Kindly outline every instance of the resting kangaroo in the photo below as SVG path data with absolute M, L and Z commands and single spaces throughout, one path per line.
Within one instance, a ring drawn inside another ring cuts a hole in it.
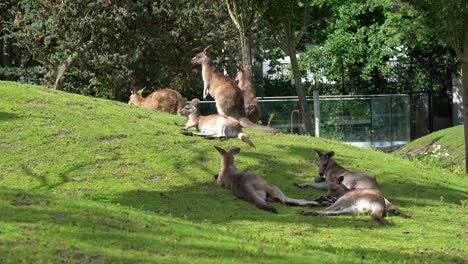
M 317 211 L 299 211 L 300 214 L 307 215 L 317 216 L 321 215 L 332 216 L 350 214 L 370 214 L 373 220 L 385 225 L 389 225 L 389 222 L 383 218 L 386 212 L 385 199 L 382 193 L 377 189 L 371 189 L 367 188 L 350 190 L 343 184 L 344 176 L 339 176 L 329 182 L 328 188 L 329 192 L 329 195 L 337 198 L 337 200 L 334 204 L 323 210 Z
M 177 91 L 170 89 L 164 89 L 155 91 L 146 97 L 143 97 L 142 94 L 145 89 L 145 87 L 136 92 L 132 90 L 130 98 L 128 103 L 131 104 L 150 109 L 157 110 L 174 114 L 178 114 L 183 106 L 184 102 L 182 96 Z
M 238 82 L 238 86 L 242 93 L 244 101 L 244 107 L 247 118 L 253 123 L 257 123 L 259 119 L 260 113 L 258 102 L 253 85 L 251 81 L 251 64 L 243 68 L 245 69 L 238 68 L 236 79 Z
M 265 210 L 277 213 L 277 209 L 270 205 L 267 201 L 278 201 L 286 205 L 309 206 L 319 206 L 319 202 L 287 198 L 279 188 L 269 183 L 265 180 L 262 177 L 240 172 L 234 167 L 234 156 L 240 152 L 240 148 L 236 147 L 228 151 L 218 147 L 215 147 L 217 151 L 221 154 L 221 168 L 216 179 L 217 184 L 223 187 L 230 188 L 235 196 L 253 203 L 259 208 Z
M 191 135 L 193 134 L 209 138 L 232 138 L 237 137 L 244 142 L 251 146 L 255 148 L 255 146 L 247 135 L 243 133 L 242 128 L 239 122 L 235 119 L 231 117 L 216 114 L 205 116 L 200 115 L 197 111 L 198 99 L 194 99 L 190 102 L 188 102 L 184 108 L 180 110 L 180 114 L 184 116 L 188 116 L 188 119 L 183 129 L 194 127 L 201 133 L 193 133 L 185 131 L 184 134 L 187 135 Z
M 223 115 L 231 116 L 239 120 L 240 124 L 244 127 L 251 128 L 257 130 L 275 133 L 281 132 L 280 130 L 273 128 L 252 123 L 246 116 L 244 105 L 244 100 L 241 91 L 234 81 L 218 72 L 207 53 L 207 51 L 211 48 L 211 44 L 201 52 L 196 55 L 191 61 L 194 64 L 202 64 L 202 76 L 204 83 L 203 99 L 205 99 L 209 93 L 215 100 L 218 114 Z
M 381 191 L 375 177 L 371 175 L 358 171 L 351 171 L 346 169 L 341 166 L 332 158 L 334 154 L 334 151 L 324 154 L 320 150 L 315 150 L 319 157 L 319 173 L 321 180 L 320 182 L 313 182 L 301 184 L 294 183 L 294 185 L 300 188 L 312 187 L 325 190 L 328 190 L 329 184 L 338 178 L 338 177 L 343 176 L 343 185 L 351 190 L 360 189 L 373 189 Z M 402 213 L 398 207 L 394 205 L 384 197 L 386 205 L 386 211 L 393 214 L 408 217 L 408 215 Z

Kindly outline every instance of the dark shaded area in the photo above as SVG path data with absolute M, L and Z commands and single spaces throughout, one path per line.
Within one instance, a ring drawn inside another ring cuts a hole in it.
M 0 112 L 0 121 L 8 121 L 8 120 L 20 118 L 20 116 L 16 114 L 4 112 Z

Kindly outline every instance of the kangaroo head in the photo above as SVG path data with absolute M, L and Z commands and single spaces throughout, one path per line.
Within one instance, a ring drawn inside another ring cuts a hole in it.
M 328 196 L 336 198 L 338 198 L 342 196 L 347 192 L 350 190 L 342 183 L 344 179 L 343 175 L 338 177 L 336 177 L 331 180 L 328 187 Z
M 318 154 L 319 158 L 319 174 L 322 178 L 323 177 L 330 161 L 334 154 L 334 152 L 332 151 L 326 154 L 317 149 L 314 149 L 314 151 Z
M 132 104 L 137 105 L 138 102 L 143 98 L 142 94 L 146 87 L 137 91 L 133 90 L 131 90 L 131 93 L 128 104 Z
M 251 72 L 251 65 L 248 65 L 243 68 L 243 69 L 238 66 L 237 67 L 237 73 L 235 79 L 236 82 L 242 81 L 246 79 L 247 77 Z
M 212 46 L 213 45 L 210 45 L 207 47 L 201 52 L 197 54 L 196 55 L 196 56 L 192 58 L 191 63 L 194 64 L 204 64 L 210 62 L 211 59 L 208 57 L 207 52 Z
M 215 149 L 221 154 L 222 158 L 221 159 L 223 168 L 224 167 L 229 167 L 234 165 L 234 155 L 238 154 L 239 153 L 241 149 L 238 147 L 232 148 L 231 150 L 227 151 L 219 147 L 215 146 Z
M 179 114 L 184 116 L 188 116 L 194 113 L 197 113 L 197 106 L 199 102 L 199 101 L 196 97 L 189 102 L 188 101 L 184 108 L 182 108 L 179 112 Z

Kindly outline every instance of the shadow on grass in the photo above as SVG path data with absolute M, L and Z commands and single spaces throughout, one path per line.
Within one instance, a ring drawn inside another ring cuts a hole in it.
M 16 114 L 4 112 L 0 112 L 0 121 L 8 121 L 8 120 L 20 118 L 21 117 Z
M 194 258 L 214 261 L 250 259 L 256 262 L 260 260 L 269 260 L 276 263 L 281 262 L 310 263 L 311 260 L 321 260 L 325 263 L 344 259 L 374 263 L 381 258 L 387 259 L 419 262 L 449 261 L 458 262 L 463 259 L 455 255 L 447 255 L 442 245 L 440 249 L 420 249 L 412 254 L 399 252 L 398 247 L 394 250 L 369 248 L 364 244 L 335 246 L 313 243 L 290 250 L 277 250 L 282 243 L 291 246 L 286 242 L 272 242 L 267 233 L 276 233 L 275 229 L 268 229 L 260 236 L 242 237 L 247 233 L 234 230 L 221 231 L 204 223 L 198 225 L 176 220 L 169 216 L 146 215 L 135 211 L 131 213 L 120 208 L 105 208 L 105 204 L 70 201 L 66 198 L 34 192 L 29 192 L 4 188 L 0 194 L 0 208 L 2 212 L 1 224 L 8 224 L 10 236 L 4 238 L 1 232 L 0 251 L 8 254 L 1 255 L 0 259 L 11 261 L 36 261 L 42 258 L 52 262 L 58 261 L 88 263 L 105 262 L 139 262 L 165 260 L 187 260 Z M 308 240 L 313 240 L 315 235 L 326 233 L 326 229 L 308 229 L 302 239 L 304 244 Z M 263 221 L 269 221 L 265 214 L 256 212 L 252 215 Z M 340 225 L 345 224 L 334 217 L 333 221 Z M 242 209 L 232 214 L 241 213 L 248 210 Z M 370 228 L 377 228 L 377 225 L 369 224 Z M 219 208 L 212 208 L 212 212 L 216 213 Z M 219 219 L 222 225 L 226 219 Z M 301 219 L 311 219 L 306 216 Z M 298 238 L 289 237 L 293 240 Z

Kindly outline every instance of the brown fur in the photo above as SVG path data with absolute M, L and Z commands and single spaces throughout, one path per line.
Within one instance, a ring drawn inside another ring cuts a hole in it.
M 216 180 L 218 185 L 231 189 L 235 196 L 253 203 L 259 208 L 265 210 L 277 213 L 277 209 L 270 205 L 267 201 L 278 201 L 285 205 L 308 206 L 317 206 L 321 204 L 314 201 L 301 200 L 289 198 L 283 194 L 279 188 L 269 183 L 265 180 L 262 177 L 240 172 L 234 167 L 234 156 L 240 152 L 240 148 L 234 148 L 228 151 L 218 147 L 215 147 L 221 155 L 221 168 Z
M 131 104 L 150 109 L 157 110 L 174 114 L 178 114 L 183 107 L 184 101 L 181 95 L 177 91 L 170 89 L 164 89 L 155 91 L 146 97 L 143 97 L 142 94 L 145 88 L 135 92 L 133 90 L 128 103 Z
M 386 212 L 385 199 L 380 190 L 367 188 L 351 190 L 346 187 L 343 183 L 344 176 L 340 176 L 329 183 L 329 194 L 338 198 L 334 204 L 323 210 L 317 211 L 301 211 L 298 213 L 305 215 L 320 216 L 318 215 L 333 216 L 351 214 L 370 214 L 372 219 L 382 224 L 386 225 L 391 224 L 383 218 Z
M 256 95 L 255 90 L 251 81 L 251 64 L 242 69 L 238 68 L 236 79 L 238 82 L 238 86 L 242 93 L 244 100 L 244 107 L 247 117 L 251 122 L 256 123 L 258 122 L 260 115 L 260 111 Z
M 187 103 L 185 107 L 181 109 L 180 114 L 189 117 L 184 127 L 185 130 L 194 126 L 201 133 L 196 133 L 195 135 L 211 138 L 232 138 L 237 137 L 244 142 L 255 148 L 255 146 L 247 135 L 243 133 L 242 128 L 239 122 L 235 119 L 231 117 L 216 114 L 205 116 L 198 114 L 197 107 L 198 103 L 198 99 L 193 99 L 192 101 Z
M 315 151 L 319 157 L 319 175 L 326 178 L 321 182 L 313 182 L 301 184 L 293 184 L 300 188 L 314 187 L 319 189 L 328 190 L 331 182 L 335 181 L 338 177 L 343 176 L 343 185 L 350 190 L 363 189 L 373 189 L 382 192 L 376 180 L 375 176 L 358 171 L 351 171 L 346 169 L 341 166 L 332 158 L 334 154 L 334 151 L 325 154 L 318 150 Z M 407 215 L 402 213 L 398 207 L 394 205 L 384 197 L 386 205 L 386 211 L 393 214 L 405 217 L 410 217 Z
M 241 91 L 234 81 L 218 72 L 218 71 L 212 63 L 211 59 L 207 54 L 208 49 L 212 47 L 210 45 L 192 59 L 193 64 L 202 64 L 202 76 L 204 83 L 204 88 L 203 97 L 205 100 L 209 93 L 215 100 L 218 114 L 230 116 L 238 119 L 242 126 L 266 132 L 279 133 L 280 130 L 270 127 L 262 126 L 251 122 L 246 116 L 244 105 L 244 99 Z

